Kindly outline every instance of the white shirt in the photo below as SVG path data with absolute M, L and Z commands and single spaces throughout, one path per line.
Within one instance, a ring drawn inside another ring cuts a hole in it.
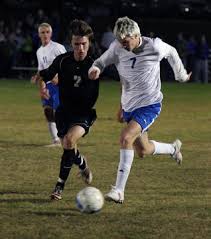
M 102 72 L 105 67 L 111 64 L 115 64 L 117 68 L 120 78 L 122 85 L 122 92 L 121 101 L 122 107 L 125 111 L 130 112 L 138 108 L 161 102 L 163 98 L 163 95 L 161 91 L 160 70 L 160 62 L 163 58 L 167 58 L 173 70 L 177 81 L 185 81 L 188 76 L 186 71 L 181 61 L 175 48 L 164 42 L 160 38 L 151 39 L 153 38 L 142 37 L 142 43 L 139 48 L 135 49 L 135 53 L 132 51 L 128 51 L 122 47 L 120 43 L 116 40 L 112 43 L 107 51 L 99 58 L 92 65 L 99 68 Z
M 57 56 L 66 52 L 66 50 L 63 45 L 60 44 L 56 42 L 52 41 L 51 41 L 45 46 L 41 46 L 37 51 L 38 69 L 38 71 L 40 71 L 47 68 L 51 65 L 53 61 Z

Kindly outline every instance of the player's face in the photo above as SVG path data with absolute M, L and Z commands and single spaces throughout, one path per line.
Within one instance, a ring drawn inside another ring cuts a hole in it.
M 89 49 L 89 44 L 90 46 L 89 40 L 87 36 L 77 36 L 73 35 L 72 38 L 72 39 L 71 43 L 73 48 L 74 54 L 74 56 L 77 61 L 80 61 L 84 60 L 87 55 L 87 53 Z
M 39 30 L 39 35 L 42 45 L 46 45 L 50 42 L 52 34 L 52 32 L 50 28 L 48 27 L 40 27 Z
M 129 51 L 131 51 L 139 46 L 140 41 L 140 37 L 136 35 L 134 36 L 128 36 L 120 40 L 120 42 L 123 48 L 124 48 Z

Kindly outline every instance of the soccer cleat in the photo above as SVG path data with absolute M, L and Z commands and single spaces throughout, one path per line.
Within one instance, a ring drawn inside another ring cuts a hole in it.
M 86 184 L 91 184 L 93 177 L 92 173 L 88 166 L 87 161 L 85 157 L 83 157 L 83 158 L 85 162 L 85 166 L 86 165 L 85 169 L 81 170 L 83 169 L 80 169 L 80 172 L 79 172 L 82 178 Z
M 53 192 L 52 191 L 51 197 L 50 195 L 51 200 L 57 200 L 57 201 L 62 199 L 62 196 L 61 195 L 63 191 L 64 187 L 64 185 L 60 184 L 57 183 Z
M 176 164 L 182 164 L 182 158 L 183 160 L 182 153 L 179 151 L 181 150 L 182 142 L 178 139 L 176 139 L 173 143 L 174 149 L 175 147 L 175 152 L 171 155 L 173 159 L 178 163 Z
M 111 191 L 104 196 L 106 201 L 113 201 L 113 202 L 122 204 L 124 200 L 124 192 L 120 192 L 116 190 L 114 186 L 113 185 Z

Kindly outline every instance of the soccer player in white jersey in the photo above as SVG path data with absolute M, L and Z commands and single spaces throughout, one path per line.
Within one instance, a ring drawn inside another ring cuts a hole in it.
M 163 97 L 161 90 L 160 69 L 160 61 L 166 57 L 174 72 L 176 81 L 186 82 L 190 79 L 191 73 L 187 74 L 175 48 L 164 42 L 158 38 L 153 39 L 141 36 L 139 27 L 137 23 L 127 17 L 123 17 L 118 19 L 115 24 L 114 33 L 116 40 L 112 43 L 107 51 L 99 58 L 95 61 L 89 71 L 89 78 L 94 80 L 97 79 L 106 66 L 111 64 L 115 64 L 117 68 L 122 86 L 121 105 L 119 112 L 119 121 L 124 121 L 128 123 L 122 131 L 120 137 L 120 159 L 117 173 L 116 182 L 109 193 L 105 195 L 105 200 L 112 201 L 123 204 L 125 187 L 130 171 L 134 156 L 134 147 L 139 156 L 161 154 L 169 154 L 180 165 L 182 161 L 182 155 L 180 151 L 182 143 L 178 138 L 172 143 L 163 143 L 148 139 L 148 135 L 147 131 L 161 112 L 161 105 Z
M 50 24 L 46 23 L 41 23 L 38 28 L 38 33 L 41 41 L 41 45 L 37 52 L 38 67 L 38 71 L 40 71 L 49 67 L 53 61 L 57 56 L 66 52 L 64 46 L 58 43 L 51 40 L 52 34 L 52 28 Z M 58 87 L 56 84 L 57 80 L 58 82 L 57 75 L 54 80 L 55 84 L 55 86 L 50 80 L 47 84 L 47 88 L 49 92 L 50 97 L 47 99 L 42 98 L 42 103 L 44 111 L 44 114 L 48 123 L 48 127 L 52 140 L 52 144 L 48 145 L 51 146 L 55 146 L 60 145 L 60 141 L 58 136 L 57 135 L 57 130 L 55 122 L 55 111 L 59 104 L 59 96 Z M 32 77 L 31 82 L 36 82 L 38 78 L 37 79 L 38 74 L 36 74 Z

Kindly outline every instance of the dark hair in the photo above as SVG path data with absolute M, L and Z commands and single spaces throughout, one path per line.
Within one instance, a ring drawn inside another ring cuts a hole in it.
M 76 19 L 72 21 L 70 25 L 70 40 L 71 40 L 73 35 L 78 36 L 87 36 L 90 42 L 93 40 L 94 36 L 92 28 L 85 22 L 85 21 Z

